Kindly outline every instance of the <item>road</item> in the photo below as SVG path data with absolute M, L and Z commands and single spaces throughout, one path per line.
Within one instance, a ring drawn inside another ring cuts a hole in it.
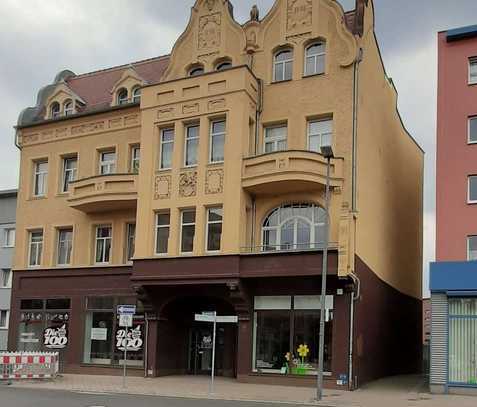
M 45 390 L 39 390 L 15 388 L 4 385 L 0 385 L 0 406 L 3 407 L 275 407 L 280 406 L 277 404 L 223 401 L 219 400 L 208 400 L 158 397 L 130 395 L 94 394 Z

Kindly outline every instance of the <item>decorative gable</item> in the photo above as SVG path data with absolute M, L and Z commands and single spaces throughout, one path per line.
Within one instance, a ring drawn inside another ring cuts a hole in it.
M 118 94 L 121 90 L 126 89 L 128 97 L 128 102 L 131 102 L 133 99 L 133 92 L 135 88 L 141 87 L 147 84 L 146 80 L 142 78 L 132 66 L 131 66 L 124 71 L 119 79 L 113 86 L 111 90 L 112 98 L 111 105 L 114 106 L 118 104 Z
M 64 116 L 65 112 L 65 106 L 70 102 L 72 103 L 70 114 L 76 112 L 78 106 L 82 106 L 86 104 L 84 100 L 76 93 L 63 81 L 60 81 L 56 86 L 49 97 L 46 99 L 45 106 L 46 106 L 45 119 L 50 119 L 54 118 L 52 115 L 52 107 L 55 103 L 59 105 L 59 114 Z

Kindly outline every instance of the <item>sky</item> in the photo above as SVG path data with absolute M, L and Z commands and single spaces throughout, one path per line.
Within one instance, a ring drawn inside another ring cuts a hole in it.
M 79 74 L 169 53 L 175 41 L 187 25 L 193 0 L 0 0 L 0 86 L 3 96 L 0 103 L 0 189 L 17 188 L 19 155 L 14 143 L 14 127 L 20 110 L 35 103 L 37 92 L 41 87 L 52 82 L 56 74 L 65 68 Z M 374 0 L 376 16 L 376 31 L 387 73 L 393 80 L 399 93 L 399 108 L 406 127 L 426 152 L 424 204 L 424 287 L 427 287 L 428 263 L 434 259 L 435 225 L 435 147 L 436 127 L 437 31 L 477 23 L 477 0 Z M 234 0 L 235 19 L 240 22 L 247 21 L 251 5 L 257 4 L 263 17 L 273 4 L 273 0 Z M 354 8 L 354 0 L 342 0 L 343 8 L 350 9 Z

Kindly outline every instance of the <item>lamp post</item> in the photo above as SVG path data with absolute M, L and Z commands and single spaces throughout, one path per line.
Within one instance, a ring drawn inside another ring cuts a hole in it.
M 316 397 L 317 401 L 321 401 L 323 394 L 324 353 L 325 325 L 326 288 L 327 278 L 328 255 L 329 235 L 329 229 L 330 219 L 329 215 L 330 187 L 330 174 L 331 160 L 334 156 L 331 141 L 331 134 L 328 134 L 321 147 L 320 146 L 321 153 L 327 160 L 327 173 L 326 178 L 325 201 L 324 247 L 323 250 L 322 275 L 321 289 L 320 306 L 320 317 L 319 340 L 318 368 L 317 383 L 317 392 Z

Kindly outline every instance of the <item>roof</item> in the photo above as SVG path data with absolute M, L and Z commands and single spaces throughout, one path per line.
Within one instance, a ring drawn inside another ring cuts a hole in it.
M 467 26 L 453 29 L 446 31 L 446 34 L 447 42 L 457 41 L 460 40 L 475 37 L 477 37 L 477 25 L 470 25 L 472 26 Z

